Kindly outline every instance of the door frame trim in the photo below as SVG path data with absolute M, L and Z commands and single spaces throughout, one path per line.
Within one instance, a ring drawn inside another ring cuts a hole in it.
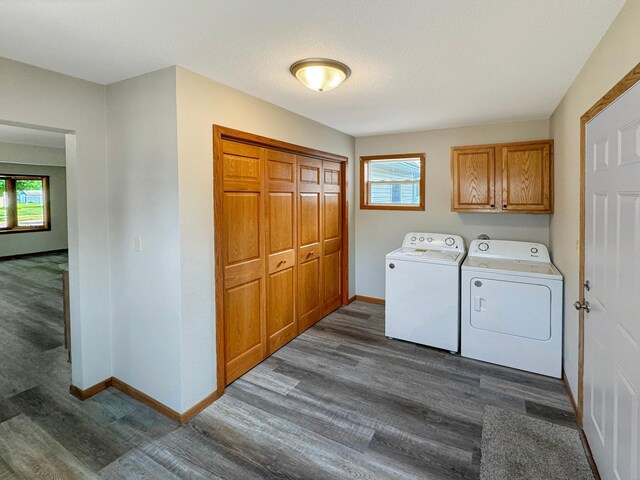
M 639 63 L 588 110 L 580 117 L 580 233 L 579 272 L 579 301 L 584 303 L 585 259 L 585 247 L 586 237 L 585 233 L 586 197 L 585 185 L 586 167 L 586 124 L 594 118 L 633 86 L 640 81 L 640 63 Z M 579 314 L 578 375 L 578 392 L 577 417 L 579 428 L 583 429 L 584 383 L 584 355 L 585 315 L 584 310 L 580 310 Z
M 348 232 L 348 184 L 347 179 L 348 157 L 297 145 L 215 124 L 211 127 L 213 131 L 213 183 L 214 219 L 215 293 L 216 357 L 217 391 L 219 396 L 223 394 L 225 388 L 224 373 L 225 360 L 224 355 L 225 349 L 223 303 L 224 294 L 223 281 L 224 277 L 222 251 L 223 238 L 222 223 L 217 220 L 222 218 L 222 196 L 216 194 L 223 191 L 222 166 L 222 141 L 231 141 L 317 159 L 341 163 L 341 180 L 344 190 L 342 197 L 342 221 L 343 225 L 341 249 L 343 253 L 340 267 L 343 286 L 342 299 L 342 305 L 347 305 L 349 301 L 349 256 L 348 247 L 349 243 Z

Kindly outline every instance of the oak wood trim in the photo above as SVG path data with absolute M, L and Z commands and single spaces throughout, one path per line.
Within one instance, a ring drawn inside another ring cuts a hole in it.
M 366 302 L 376 304 L 383 305 L 385 304 L 385 300 L 380 298 L 365 296 L 360 295 L 356 295 L 354 300 L 358 300 Z
M 210 405 L 220 397 L 219 391 L 215 391 L 204 398 L 182 414 L 179 413 L 132 386 L 114 377 L 110 377 L 84 390 L 74 385 L 70 385 L 69 390 L 70 394 L 82 401 L 86 400 L 103 391 L 111 387 L 116 388 L 134 399 L 146 405 L 179 424 L 184 424 Z
M 367 210 L 390 210 L 413 211 L 424 211 L 426 203 L 425 199 L 426 181 L 426 153 L 409 153 L 407 154 L 396 154 L 384 155 L 360 156 L 360 209 Z M 370 160 L 400 159 L 404 158 L 419 158 L 421 163 L 421 172 L 419 188 L 420 190 L 420 205 L 409 205 L 405 206 L 399 205 L 376 205 L 367 203 L 367 188 L 366 175 L 367 177 L 366 166 Z
M 216 357 L 217 395 L 221 396 L 225 389 L 224 290 L 224 263 L 222 246 L 224 241 L 221 221 L 223 214 L 222 196 L 216 193 L 224 191 L 222 172 L 222 141 L 231 141 L 280 151 L 297 155 L 340 163 L 343 189 L 342 194 L 342 213 L 343 219 L 341 276 L 343 283 L 342 301 L 344 305 L 348 300 L 349 271 L 348 264 L 349 259 L 348 252 L 348 196 L 347 183 L 348 157 L 305 147 L 218 125 L 212 125 L 213 145 L 214 179 L 213 177 L 214 208 L 215 303 L 216 307 L 215 321 L 216 327 Z
M 251 145 L 264 147 L 298 155 L 337 162 L 348 162 L 348 157 L 306 147 L 242 131 L 218 125 L 214 125 L 214 131 L 218 132 L 220 139 L 234 141 L 240 143 L 246 143 Z
M 633 86 L 640 81 L 640 62 L 630 71 L 588 110 L 580 117 L 580 228 L 579 251 L 579 300 L 584 303 L 585 259 L 585 223 L 586 207 L 585 203 L 586 195 L 585 187 L 586 171 L 586 124 L 601 112 Z M 579 311 L 578 357 L 578 401 L 577 406 L 578 424 L 582 430 L 583 425 L 584 393 L 584 360 L 585 314 L 583 309 Z
M 76 386 L 72 384 L 69 388 L 69 393 L 80 400 L 83 401 L 107 389 L 112 386 L 112 377 L 110 377 L 88 388 L 83 390 Z
M 350 297 L 346 303 L 344 304 L 347 305 L 348 305 L 352 303 L 356 300 L 356 296 L 355 295 L 351 297 Z
M 49 187 L 50 183 L 50 176 L 46 175 L 1 174 L 0 179 L 5 180 L 5 189 L 10 204 L 6 206 L 7 218 L 7 228 L 0 228 L 0 235 L 4 235 L 25 233 L 51 231 L 51 220 L 50 197 Z M 41 226 L 18 226 L 17 206 L 17 195 L 15 182 L 21 180 L 42 180 L 43 204 L 43 216 L 44 224 Z

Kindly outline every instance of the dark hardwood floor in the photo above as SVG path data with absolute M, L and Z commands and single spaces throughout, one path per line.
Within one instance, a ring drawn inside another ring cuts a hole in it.
M 68 394 L 70 367 L 63 347 L 60 274 L 57 264 L 66 262 L 65 256 L 48 256 L 0 262 L 0 480 L 19 478 L 47 478 L 260 479 L 264 478 L 329 479 L 445 479 L 478 478 L 481 455 L 480 446 L 484 406 L 494 405 L 575 428 L 575 419 L 561 381 L 470 360 L 445 352 L 384 338 L 384 307 L 358 302 L 334 312 L 227 388 L 225 395 L 182 428 L 112 388 L 82 403 Z

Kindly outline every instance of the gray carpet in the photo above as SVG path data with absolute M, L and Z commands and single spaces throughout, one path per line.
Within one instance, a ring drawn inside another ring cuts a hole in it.
M 578 430 L 529 417 L 497 407 L 485 406 L 481 448 L 482 454 L 480 476 L 481 480 L 526 480 L 590 480 L 594 478 L 583 447 Z

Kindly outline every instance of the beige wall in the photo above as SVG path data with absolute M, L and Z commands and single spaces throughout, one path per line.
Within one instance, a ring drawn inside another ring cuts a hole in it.
M 66 163 L 64 148 L 56 148 L 32 145 L 18 144 L 14 143 L 0 142 L 0 162 L 39 165 L 44 165 L 64 167 Z
M 178 204 L 178 176 L 175 67 L 171 67 L 108 85 L 107 90 L 107 133 L 109 202 L 109 239 L 113 358 L 113 375 L 178 412 L 181 408 L 180 362 L 180 258 Z M 141 239 L 141 251 L 136 252 L 135 238 Z
M 15 148 L 11 159 L 15 161 L 11 163 L 0 163 L 0 174 L 29 175 L 50 176 L 49 189 L 49 200 L 51 219 L 51 229 L 48 231 L 5 234 L 0 239 L 0 257 L 41 252 L 65 249 L 67 248 L 66 177 L 66 169 L 62 167 L 21 164 L 18 161 L 20 157 L 20 148 Z M 46 153 L 50 153 L 56 156 L 60 154 L 60 149 L 41 147 L 46 149 L 40 152 L 45 162 Z M 17 145 L 17 147 L 30 147 L 25 145 Z
M 356 294 L 384 299 L 384 255 L 401 245 L 405 233 L 412 231 L 439 232 L 461 235 L 467 244 L 484 232 L 494 239 L 525 240 L 548 244 L 549 215 L 502 214 L 480 213 L 454 213 L 450 211 L 450 146 L 544 139 L 549 138 L 549 125 L 547 120 L 488 125 L 356 138 L 356 158 L 369 155 L 404 153 L 426 153 L 426 212 L 410 212 L 357 209 L 356 220 Z M 359 206 L 359 179 L 357 185 L 357 201 Z
M 555 143 L 555 171 L 556 181 L 555 213 L 551 219 L 550 238 L 553 250 L 553 260 L 565 276 L 565 303 L 564 368 L 573 391 L 577 396 L 577 382 L 578 316 L 572 305 L 579 296 L 578 276 L 579 272 L 580 150 L 580 117 L 626 74 L 640 62 L 640 0 L 628 0 L 551 117 L 550 127 Z
M 350 255 L 353 260 L 354 248 L 353 183 L 354 177 L 354 139 L 348 135 L 179 67 L 177 71 L 177 105 L 180 251 L 182 324 L 181 329 L 182 337 L 181 357 L 183 401 L 181 406 L 186 409 L 216 389 L 215 373 L 214 288 L 213 235 L 213 158 L 212 125 L 217 124 L 349 157 L 350 213 Z M 352 260 L 350 271 L 351 292 L 355 281 Z

